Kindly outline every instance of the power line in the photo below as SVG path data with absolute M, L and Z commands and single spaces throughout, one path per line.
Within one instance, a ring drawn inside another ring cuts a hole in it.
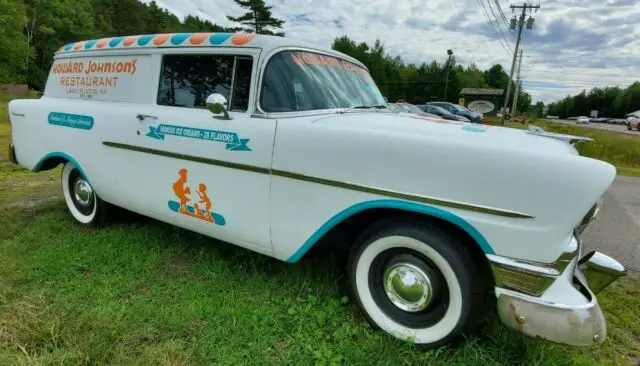
M 498 0 L 495 0 L 495 3 L 498 8 L 498 10 L 504 23 L 505 24 L 509 34 L 513 37 L 515 37 L 515 35 L 514 34 L 510 32 L 510 25 L 505 16 L 499 4 Z M 489 8 L 494 17 L 496 21 L 496 24 L 500 23 L 498 17 L 494 11 L 493 7 L 490 0 L 487 0 L 487 4 L 489 5 Z M 502 32 L 502 27 L 499 26 L 500 32 L 504 35 L 503 30 Z M 507 38 L 506 36 L 505 39 Z
M 510 29 L 510 25 L 500 5 L 499 0 L 495 0 L 495 3 L 498 10 L 504 22 L 508 29 Z
M 556 71 L 552 70 L 536 69 L 527 68 L 522 71 L 529 72 L 538 72 L 548 74 L 546 73 L 557 74 L 563 74 L 589 76 L 595 76 L 616 77 L 622 77 L 629 78 L 629 74 L 602 74 L 594 73 L 580 72 L 562 71 L 560 70 Z
M 497 18 L 489 0 L 487 0 L 487 4 L 489 5 L 490 10 L 493 15 L 493 18 L 490 17 L 487 11 L 483 0 L 480 0 L 483 10 L 485 14 L 489 20 L 493 28 L 499 32 L 500 34 L 501 35 L 497 36 L 501 38 L 501 42 L 504 41 L 504 43 L 510 51 L 512 50 L 511 45 L 508 40 L 506 36 L 504 34 Z
M 503 40 L 503 39 L 498 32 L 498 31 L 487 11 L 483 1 L 479 0 L 477 0 L 478 2 L 481 6 L 485 15 L 489 21 L 490 24 L 496 36 L 505 50 L 509 55 L 512 51 L 513 52 L 507 44 L 506 46 Z

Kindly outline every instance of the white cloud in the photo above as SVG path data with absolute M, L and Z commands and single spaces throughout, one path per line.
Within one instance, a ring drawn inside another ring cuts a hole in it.
M 446 50 L 453 49 L 459 62 L 465 64 L 474 63 L 483 69 L 499 62 L 509 71 L 512 56 L 506 52 L 491 29 L 478 0 L 267 0 L 275 16 L 287 20 L 284 27 L 287 36 L 328 47 L 336 36 L 346 35 L 359 42 L 364 41 L 370 44 L 379 38 L 392 56 L 400 55 L 407 62 L 429 62 L 434 59 L 441 62 L 447 57 Z M 552 2 L 543 2 L 541 9 L 535 16 L 536 22 L 533 31 L 526 31 L 522 46 L 526 56 L 523 62 L 523 75 L 530 86 L 524 89 L 532 94 L 534 100 L 552 101 L 594 86 L 626 86 L 640 77 L 640 7 L 632 0 L 557 0 Z M 159 4 L 181 17 L 191 14 L 199 15 L 221 25 L 229 25 L 226 15 L 236 16 L 244 12 L 232 0 L 156 0 Z M 499 1 L 508 19 L 512 16 L 508 1 Z M 515 42 L 502 21 L 498 19 L 512 48 Z M 484 0 L 490 16 L 489 1 L 497 15 L 495 0 Z M 549 83 L 561 84 L 559 87 L 541 87 Z

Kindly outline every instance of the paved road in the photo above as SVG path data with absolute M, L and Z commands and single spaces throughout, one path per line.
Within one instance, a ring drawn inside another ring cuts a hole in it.
M 640 273 L 640 178 L 620 176 L 615 179 L 613 184 L 605 194 L 602 210 L 596 219 L 585 231 L 582 236 L 585 247 L 584 253 L 593 250 L 598 250 L 611 256 L 621 262 L 631 272 Z
M 551 120 L 546 120 L 546 121 L 554 123 L 570 124 L 570 125 L 584 128 L 588 128 L 604 130 L 613 131 L 622 133 L 627 134 L 640 136 L 640 131 L 635 130 L 631 131 L 628 130 L 626 125 L 618 125 L 603 123 L 599 123 L 579 124 L 581 125 L 576 124 L 576 121 L 568 120 L 556 119 Z

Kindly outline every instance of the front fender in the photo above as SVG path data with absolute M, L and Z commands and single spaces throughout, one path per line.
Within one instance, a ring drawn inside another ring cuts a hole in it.
M 607 163 L 571 154 L 570 147 L 563 142 L 528 134 L 524 131 L 478 126 L 471 128 L 457 122 L 435 121 L 370 112 L 318 117 L 279 120 L 272 169 L 330 181 L 349 183 L 340 187 L 328 187 L 316 182 L 301 182 L 285 177 L 273 177 L 272 195 L 274 224 L 281 220 L 298 225 L 297 230 L 274 228 L 274 242 L 295 238 L 297 243 L 287 258 L 303 245 L 314 232 L 337 213 L 361 202 L 388 198 L 399 192 L 414 196 L 434 198 L 438 203 L 435 207 L 455 214 L 477 230 L 498 255 L 541 262 L 554 262 L 566 248 L 577 225 L 611 183 L 615 175 L 615 168 Z M 373 187 L 370 192 L 357 192 L 349 188 L 354 186 Z M 486 212 L 466 209 L 469 206 L 491 208 Z M 525 214 L 520 216 L 503 215 L 499 212 L 513 212 Z M 289 201 L 302 200 L 304 207 Z

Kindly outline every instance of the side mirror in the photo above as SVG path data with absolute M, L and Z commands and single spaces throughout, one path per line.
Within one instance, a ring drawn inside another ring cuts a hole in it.
M 208 96 L 206 100 L 207 109 L 211 112 L 216 115 L 223 114 L 223 119 L 230 120 L 231 118 L 228 113 L 227 110 L 228 103 L 226 98 L 222 94 L 215 93 Z

